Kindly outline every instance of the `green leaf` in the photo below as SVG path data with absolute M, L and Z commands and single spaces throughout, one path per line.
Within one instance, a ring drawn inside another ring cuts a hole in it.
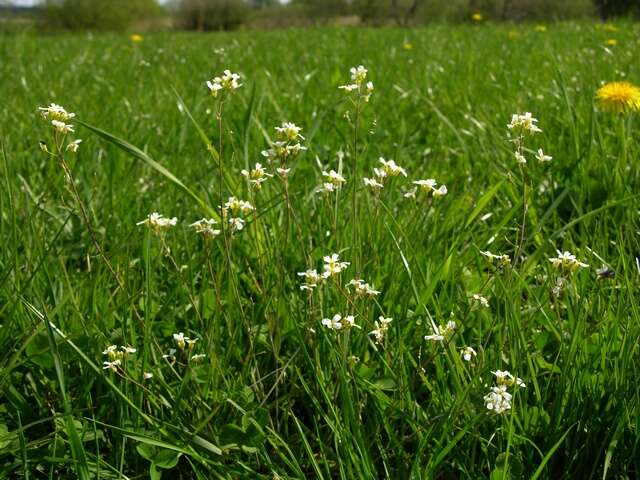
M 217 212 L 206 204 L 202 198 L 201 198 L 189 188 L 171 172 L 165 167 L 153 159 L 146 153 L 137 147 L 118 137 L 97 127 L 76 119 L 76 122 L 85 127 L 132 156 L 142 161 L 166 178 L 194 199 L 205 213 L 209 216 L 214 218 L 219 221 L 220 218 Z

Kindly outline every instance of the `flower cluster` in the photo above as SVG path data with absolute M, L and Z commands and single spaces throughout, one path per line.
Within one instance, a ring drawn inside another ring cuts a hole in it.
M 154 212 L 149 214 L 147 218 L 137 223 L 136 225 L 147 225 L 154 233 L 159 234 L 163 230 L 175 226 L 177 223 L 177 217 L 167 218 L 156 212 Z
M 567 251 L 562 252 L 558 249 L 557 251 L 558 256 L 554 258 L 549 259 L 555 269 L 559 270 L 563 274 L 572 274 L 580 269 L 589 267 L 589 265 L 579 261 L 576 256 Z
M 234 232 L 243 230 L 246 222 L 240 215 L 248 215 L 256 209 L 249 202 L 238 199 L 232 195 L 222 207 L 222 213 L 223 221 L 227 222 L 231 231 Z
M 428 341 L 443 341 L 451 337 L 455 331 L 456 327 L 455 321 L 450 320 L 443 326 L 438 327 L 434 325 L 432 334 L 424 336 L 424 339 Z
M 193 362 L 198 362 L 205 358 L 207 354 L 193 354 L 193 350 L 196 344 L 199 339 L 197 338 L 192 339 L 192 338 L 185 336 L 183 332 L 181 332 L 172 334 L 172 339 L 177 348 L 170 348 L 167 353 L 161 356 L 172 365 L 176 362 L 176 355 L 179 351 Z
M 62 106 L 54 103 L 52 103 L 46 107 L 39 107 L 39 110 L 43 119 L 50 121 L 54 131 L 63 136 L 63 138 L 70 133 L 75 133 L 74 126 L 67 122 L 71 120 L 75 117 L 75 113 L 69 112 Z M 65 150 L 76 154 L 82 140 L 77 139 L 67 143 Z M 40 148 L 45 152 L 50 153 L 47 144 L 41 141 Z M 56 139 L 56 146 L 60 151 L 62 148 L 58 139 Z
M 499 371 L 491 372 L 495 375 L 497 386 L 493 386 L 488 394 L 484 396 L 485 407 L 491 412 L 496 414 L 500 414 L 511 409 L 512 395 L 508 392 L 508 388 L 514 387 L 525 388 L 526 386 L 522 379 L 513 376 L 510 372 L 497 370 Z
M 379 295 L 381 292 L 374 289 L 367 283 L 360 279 L 353 279 L 346 285 L 354 287 L 354 292 L 356 296 L 361 297 L 371 297 Z
M 378 320 L 374 322 L 376 328 L 368 333 L 374 336 L 375 342 L 377 344 L 382 344 L 384 341 L 387 332 L 392 321 L 392 318 L 386 318 L 381 315 Z
M 232 92 L 241 87 L 243 85 L 239 83 L 240 75 L 233 73 L 228 69 L 223 71 L 223 75 L 215 77 L 210 81 L 206 81 L 206 85 L 209 89 L 214 97 L 217 97 L 219 93 Z
M 336 314 L 330 319 L 326 318 L 322 320 L 322 324 L 328 328 L 332 329 L 336 331 L 345 331 L 349 330 L 354 327 L 361 328 L 355 324 L 355 318 L 352 314 L 344 317 L 340 314 Z
M 128 355 L 134 354 L 137 350 L 131 347 L 125 346 L 109 345 L 102 353 L 107 356 L 108 360 L 103 362 L 103 369 L 109 369 L 116 372 Z
M 507 266 L 511 264 L 511 259 L 509 255 L 505 254 L 495 254 L 489 251 L 480 251 L 480 254 L 487 258 L 490 264 L 496 262 L 501 266 Z
M 513 114 L 511 121 L 506 127 L 516 136 L 512 141 L 517 146 L 514 155 L 517 164 L 523 165 L 527 163 L 525 152 L 524 143 L 525 137 L 531 136 L 542 131 L 537 125 L 538 120 L 532 116 L 531 112 L 527 112 L 524 114 Z M 540 163 L 544 163 L 550 161 L 552 157 L 544 153 L 542 149 L 538 149 L 535 157 Z
M 469 362 L 478 355 L 475 349 L 469 346 L 468 346 L 461 349 L 460 353 L 464 361 Z
M 266 172 L 266 171 L 261 163 L 256 163 L 254 168 L 250 170 L 244 169 L 240 173 L 249 181 L 249 184 L 257 189 L 260 189 L 263 182 L 274 176 Z
M 301 133 L 302 128 L 290 122 L 285 122 L 279 127 L 275 127 L 277 135 L 277 140 L 272 143 L 270 148 L 262 151 L 261 155 L 267 159 L 268 163 L 276 163 L 280 166 L 276 167 L 276 171 L 283 179 L 287 178 L 290 171 L 290 162 L 296 158 L 301 152 L 307 149 L 305 146 L 301 145 L 300 140 L 305 140 Z
M 413 198 L 417 192 L 417 189 L 430 195 L 434 198 L 440 198 L 447 194 L 448 192 L 447 186 L 443 184 L 436 188 L 437 184 L 436 179 L 422 179 L 411 182 L 417 186 L 412 190 L 404 194 L 408 198 Z
M 360 66 L 351 68 L 350 70 L 352 83 L 340 86 L 338 88 L 343 90 L 347 93 L 355 93 L 358 98 L 368 102 L 374 90 L 374 84 L 370 81 L 365 83 L 368 71 L 364 66 L 360 65 Z
M 191 227 L 195 229 L 196 233 L 201 234 L 206 239 L 212 239 L 218 236 L 222 232 L 218 229 L 213 228 L 218 222 L 214 219 L 209 219 L 203 218 L 189 225 Z
M 317 189 L 315 193 L 321 193 L 328 194 L 340 190 L 343 184 L 346 183 L 346 179 L 339 173 L 333 170 L 328 171 L 330 172 L 324 171 L 322 172 L 322 176 L 326 178 L 322 186 Z
M 322 273 L 318 273 L 316 269 L 309 269 L 304 272 L 298 272 L 298 276 L 304 277 L 304 282 L 300 287 L 301 290 L 313 291 L 316 287 L 324 282 L 328 278 L 338 275 L 350 265 L 350 262 L 341 261 L 339 255 L 334 253 L 323 257 L 324 264 Z

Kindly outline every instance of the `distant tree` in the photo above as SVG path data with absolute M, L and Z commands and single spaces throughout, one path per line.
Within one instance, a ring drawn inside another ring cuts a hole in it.
M 637 0 L 595 0 L 595 5 L 599 14 L 602 19 L 606 19 L 610 17 L 619 16 L 623 16 L 633 14 L 640 14 L 640 2 Z
M 236 28 L 245 21 L 249 10 L 249 5 L 242 0 L 179 0 L 177 10 L 180 23 L 182 27 L 201 31 L 208 30 L 230 30 Z
M 143 19 L 147 19 L 151 16 L 158 13 L 160 8 L 155 0 L 45 0 L 42 12 L 42 18 L 46 26 L 57 28 L 75 29 L 122 30 L 127 29 L 135 22 Z

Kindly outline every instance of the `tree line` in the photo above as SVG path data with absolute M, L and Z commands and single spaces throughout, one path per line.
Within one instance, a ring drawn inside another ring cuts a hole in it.
M 284 6 L 277 0 L 171 0 L 161 6 L 156 0 L 45 0 L 39 11 L 41 25 L 48 28 L 99 30 L 124 30 L 132 28 L 178 28 L 204 31 L 233 29 L 242 25 L 273 27 L 295 25 L 321 24 L 347 18 L 353 23 L 411 25 L 417 25 L 435 21 L 469 21 L 473 13 L 480 13 L 485 18 L 493 21 L 556 20 L 591 17 L 598 17 L 605 20 L 612 17 L 640 15 L 640 1 L 636 0 L 292 0 Z

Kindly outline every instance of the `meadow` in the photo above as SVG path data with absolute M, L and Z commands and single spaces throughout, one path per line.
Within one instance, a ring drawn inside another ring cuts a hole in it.
M 597 102 L 596 93 L 605 81 L 640 82 L 640 25 L 580 23 L 503 25 L 435 25 L 420 29 L 319 29 L 201 34 L 159 33 L 132 39 L 125 34 L 0 35 L 1 143 L 0 218 L 0 478 L 51 479 L 384 479 L 637 479 L 640 469 L 639 305 L 640 263 L 638 192 L 640 181 L 637 113 L 612 113 Z M 240 76 L 217 79 L 226 68 Z M 76 116 L 49 107 L 54 101 Z

